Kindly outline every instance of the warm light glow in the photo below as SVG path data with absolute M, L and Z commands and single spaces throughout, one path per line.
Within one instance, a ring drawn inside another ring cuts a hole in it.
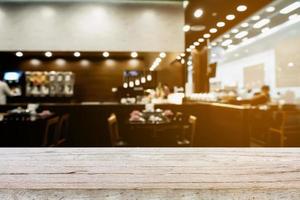
M 185 53 L 181 53 L 180 56 L 183 57 L 185 56 Z
M 222 44 L 222 46 L 227 46 L 231 44 L 232 42 L 232 40 L 230 39 L 225 40 Z
M 194 17 L 199 18 L 203 15 L 203 10 L 201 9 L 197 9 L 194 13 Z
M 260 16 L 258 15 L 256 15 L 250 18 L 254 21 L 256 21 L 260 19 Z
M 211 45 L 213 46 L 217 46 L 217 43 L 216 42 L 212 42 Z
M 52 57 L 52 52 L 48 52 L 50 51 L 46 52 L 45 51 L 45 56 L 48 57 Z
M 205 38 L 210 38 L 211 36 L 211 35 L 207 33 L 202 36 Z
M 261 32 L 264 33 L 268 32 L 270 29 L 269 27 L 266 27 L 262 29 Z
M 217 29 L 216 28 L 212 28 L 208 31 L 211 33 L 216 33 L 217 31 Z
M 241 27 L 245 28 L 249 26 L 249 24 L 245 22 L 246 23 L 242 23 L 241 26 Z
M 138 79 L 135 80 L 135 85 L 139 86 L 140 84 L 140 80 Z
M 193 43 L 194 46 L 199 46 L 200 44 L 200 43 L 196 41 L 196 42 Z
M 287 14 L 299 8 L 300 6 L 300 2 L 298 1 L 295 2 L 284 8 L 280 10 L 280 13 L 283 14 Z
M 247 10 L 247 6 L 243 5 L 239 5 L 237 8 L 238 13 L 239 12 L 243 12 Z
M 109 52 L 103 52 L 102 56 L 103 54 L 103 58 L 104 56 L 105 58 L 109 57 L 110 53 L 109 55 Z
M 270 24 L 270 19 L 263 19 L 259 21 L 253 25 L 254 26 L 252 27 L 257 29 L 262 27 L 268 24 L 269 22 Z
M 185 32 L 188 32 L 190 29 L 191 28 L 190 25 L 185 25 L 183 28 L 184 33 Z
M 145 77 L 141 77 L 141 83 L 145 83 L 146 82 L 146 78 Z
M 159 56 L 162 58 L 165 58 L 166 57 L 166 53 L 165 52 L 161 52 Z
M 219 22 L 215 25 L 218 27 L 224 27 L 225 25 L 225 23 L 223 22 Z
M 74 57 L 80 57 L 81 53 L 80 55 L 80 52 L 74 52 L 73 56 L 74 54 Z
M 294 67 L 295 66 L 293 62 L 289 62 L 288 65 L 288 67 Z
M 230 14 L 226 16 L 226 19 L 230 21 L 235 19 L 235 15 L 231 14 Z
M 185 60 L 183 59 L 181 59 L 181 64 L 185 64 Z
M 177 56 L 176 59 L 179 60 L 181 59 L 181 56 Z
M 183 8 L 187 8 L 188 4 L 189 6 L 189 1 L 188 0 L 184 0 L 183 3 Z
M 240 31 L 237 29 L 232 29 L 231 32 L 234 33 L 238 33 Z
M 202 38 L 200 38 L 199 37 L 198 42 L 201 42 L 199 43 L 206 41 Z
M 128 88 L 128 83 L 124 82 L 126 83 L 123 83 L 123 87 L 126 88 Z
M 20 52 L 16 52 L 16 56 L 18 57 L 22 57 L 23 55 L 23 53 L 19 51 Z
M 138 57 L 138 53 L 136 52 L 132 52 L 131 55 L 132 58 L 137 58 Z
M 129 87 L 134 87 L 134 82 L 132 81 L 129 82 Z
M 191 52 L 191 49 L 189 48 L 186 49 L 187 52 Z
M 234 38 L 240 39 L 248 35 L 248 32 L 246 31 L 242 31 L 240 32 L 234 36 L 236 37 Z
M 146 79 L 147 77 L 147 81 L 151 81 L 152 80 L 152 76 L 150 74 L 148 75 L 147 75 Z
M 226 38 L 230 38 L 230 35 L 228 34 L 226 34 L 222 37 Z
M 266 12 L 270 12 L 268 13 L 273 12 L 275 11 L 275 7 L 271 6 L 267 8 L 266 7 Z

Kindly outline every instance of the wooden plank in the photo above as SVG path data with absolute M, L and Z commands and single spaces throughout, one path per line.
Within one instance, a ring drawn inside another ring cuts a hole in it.
M 300 149 L 294 148 L 283 149 L 243 148 L 148 148 L 41 148 L 1 148 L 0 153 L 0 199 L 61 199 L 130 199 L 134 198 L 145 199 L 162 197 L 168 199 L 205 199 L 222 197 L 222 199 L 248 199 L 254 197 L 261 199 L 300 199 Z

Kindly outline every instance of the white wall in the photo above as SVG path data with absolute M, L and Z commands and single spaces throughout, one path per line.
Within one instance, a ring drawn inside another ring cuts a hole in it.
M 49 2 L 47 3 L 0 3 L 0 51 L 13 51 L 17 50 L 38 51 L 44 50 L 61 51 L 72 51 L 76 50 L 85 51 L 102 51 L 106 50 L 111 51 L 165 51 L 180 52 L 184 50 L 184 34 L 182 30 L 184 22 L 184 11 L 180 2 L 168 3 L 107 3 L 103 2 L 93 3 Z

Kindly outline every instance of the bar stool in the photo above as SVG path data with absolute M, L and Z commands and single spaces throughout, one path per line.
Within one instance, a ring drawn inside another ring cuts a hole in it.
M 58 131 L 59 117 L 57 116 L 55 117 L 53 117 L 47 120 L 46 126 L 44 134 L 43 143 L 42 141 L 42 146 L 47 147 L 51 146 L 55 146 L 57 144 L 56 137 L 57 133 L 58 135 Z
M 119 134 L 118 122 L 115 114 L 113 112 L 107 120 L 108 122 L 109 131 L 110 135 L 111 145 L 114 147 L 123 147 L 128 145 L 121 139 L 121 138 Z

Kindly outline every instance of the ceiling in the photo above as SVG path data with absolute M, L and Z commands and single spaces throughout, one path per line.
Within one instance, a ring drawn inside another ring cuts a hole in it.
M 253 14 L 258 11 L 265 6 L 274 1 L 270 0 L 190 0 L 188 5 L 185 11 L 185 23 L 191 26 L 200 25 L 205 26 L 205 29 L 201 31 L 189 31 L 185 33 L 186 41 L 185 46 L 187 48 L 200 38 L 202 38 L 205 33 L 209 33 L 209 28 L 217 28 L 217 32 L 212 34 L 209 39 L 211 41 L 224 33 Z M 199 8 L 203 10 L 203 15 L 199 18 L 194 18 L 194 11 Z M 244 5 L 247 6 L 247 10 L 243 12 L 239 12 L 235 9 L 240 5 Z M 224 21 L 226 25 L 224 27 L 218 28 L 215 24 L 220 21 Z M 226 15 L 233 14 L 235 15 L 235 19 L 231 21 L 226 20 Z M 206 44 L 203 42 L 196 48 L 200 49 Z

